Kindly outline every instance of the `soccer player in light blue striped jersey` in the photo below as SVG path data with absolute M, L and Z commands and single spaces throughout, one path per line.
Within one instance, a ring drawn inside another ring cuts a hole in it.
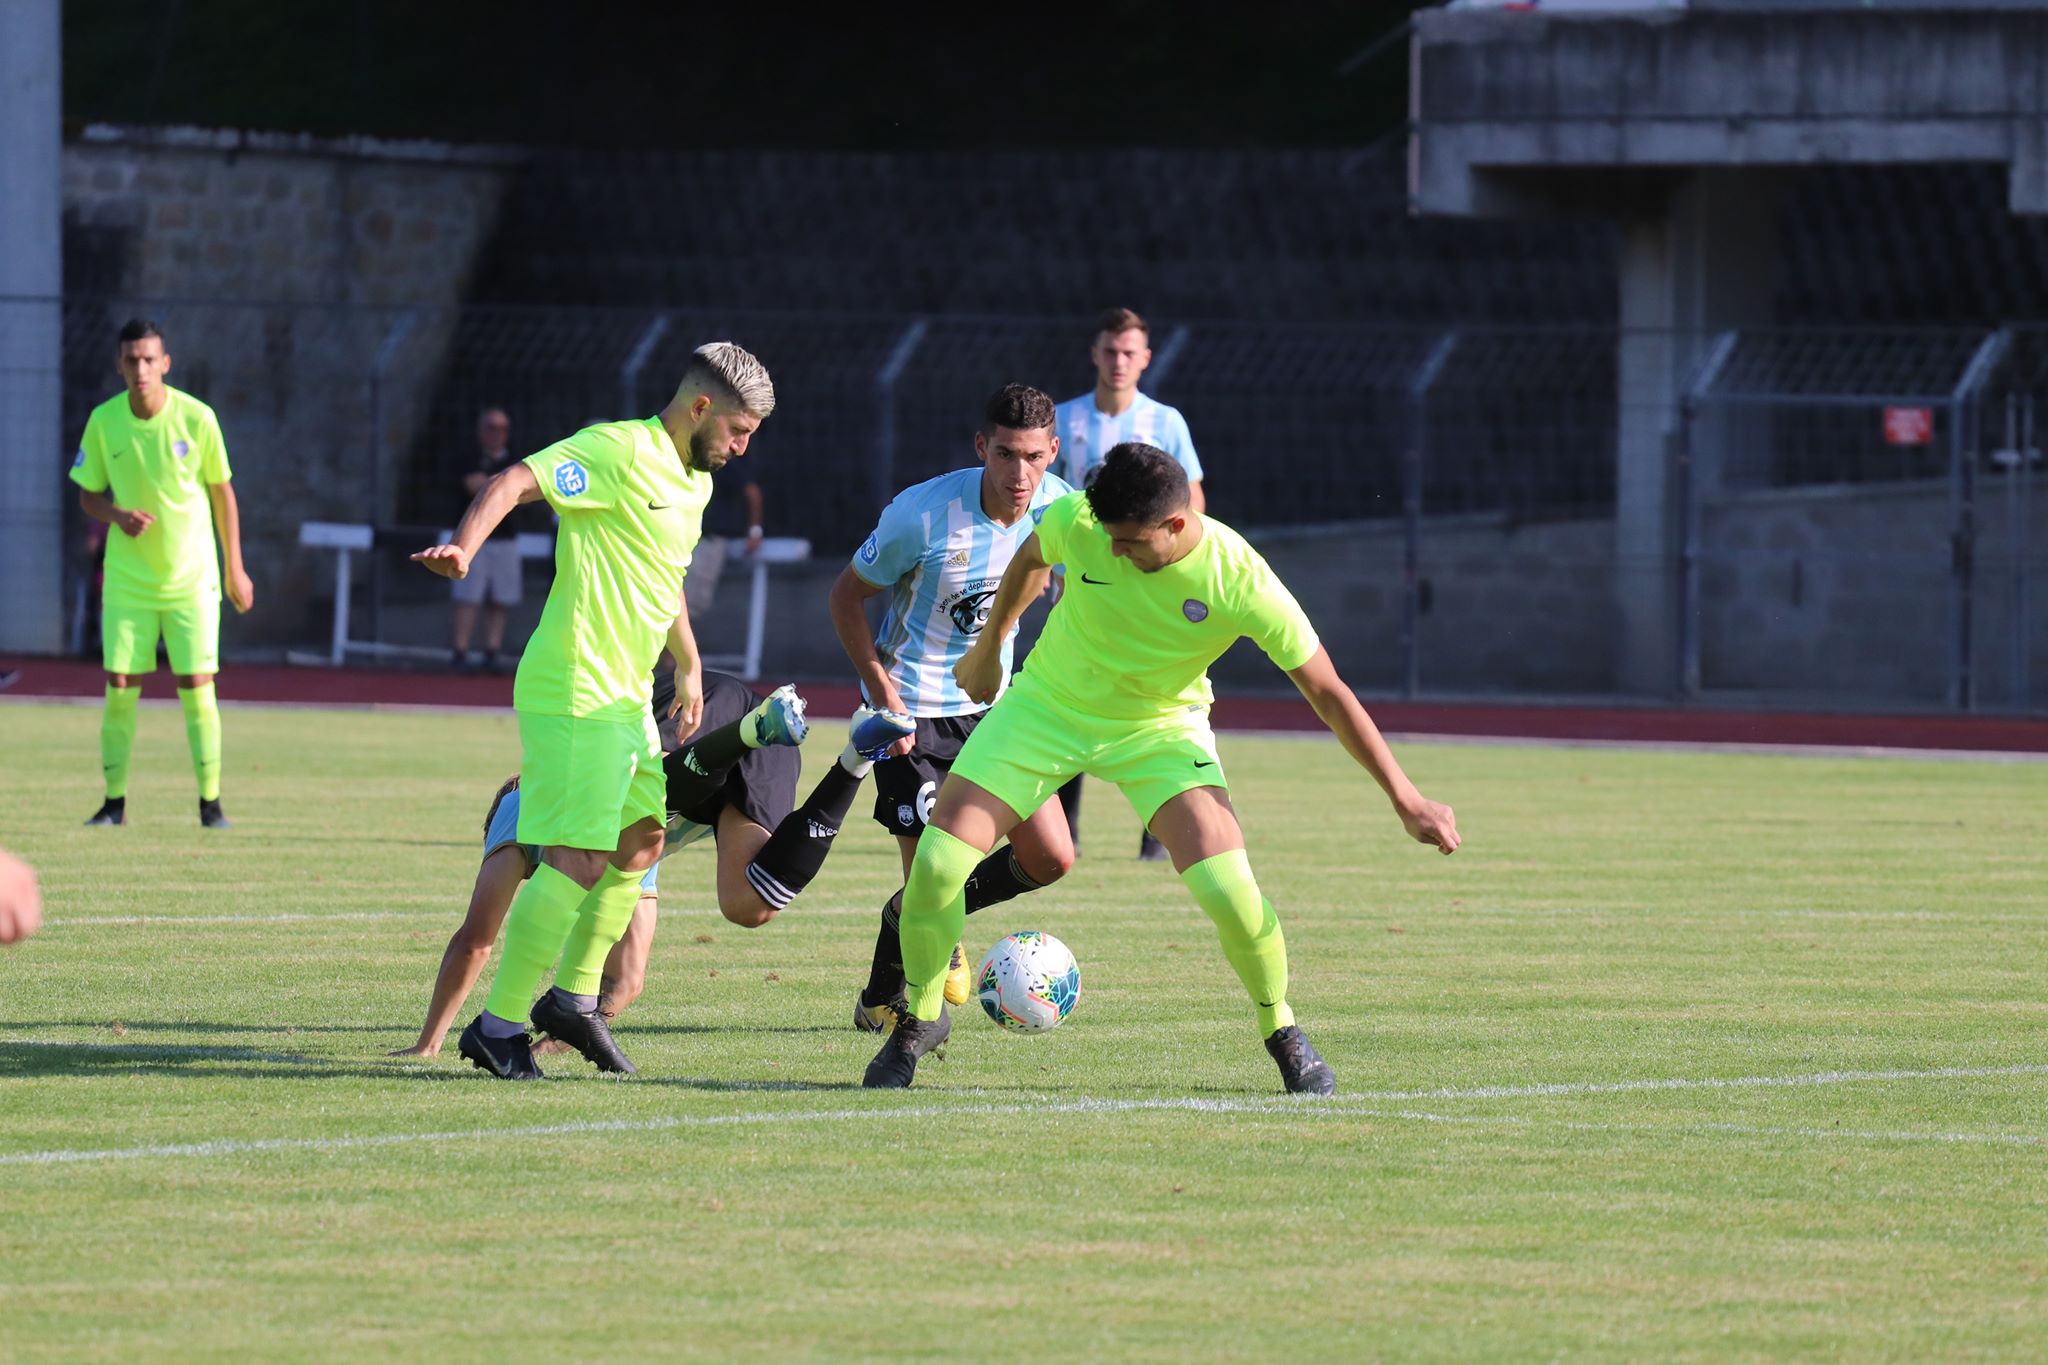
M 980 464 L 931 479 L 897 495 L 831 590 L 830 609 L 837 634 L 859 677 L 867 707 L 912 715 L 917 729 L 876 764 L 876 820 L 896 836 L 906 874 L 941 781 L 989 704 L 971 699 L 957 684 L 952 670 L 982 629 L 995 591 L 1016 550 L 1031 536 L 1045 507 L 1073 489 L 1049 470 L 1059 451 L 1052 400 L 1038 389 L 1011 383 L 990 398 L 974 446 Z M 1008 846 L 994 849 L 973 872 L 966 892 L 969 913 L 1049 884 L 1067 871 L 1074 859 L 1067 824 L 1056 802 L 1048 801 L 1012 831 Z M 868 1032 L 887 1033 L 900 1012 L 905 986 L 898 928 L 900 889 L 883 908 L 870 978 L 855 1004 L 854 1025 Z M 955 1006 L 968 999 L 968 967 L 956 944 L 945 996 Z M 863 605 L 883 592 L 890 596 L 879 635 L 870 635 Z M 1015 628 L 1002 643 L 1003 676 L 1009 678 Z
M 1151 362 L 1149 323 L 1130 308 L 1111 308 L 1101 315 L 1089 354 L 1098 378 L 1094 390 L 1057 406 L 1056 427 L 1061 453 L 1053 471 L 1075 487 L 1087 487 L 1112 448 L 1127 442 L 1144 443 L 1166 452 L 1181 464 L 1189 482 L 1191 510 L 1199 514 L 1206 509 L 1202 468 L 1185 419 L 1177 409 L 1154 400 L 1138 389 L 1139 380 Z M 1082 777 L 1076 776 L 1058 792 L 1073 843 L 1078 851 Z M 1147 829 L 1141 832 L 1140 859 L 1165 862 L 1165 850 Z

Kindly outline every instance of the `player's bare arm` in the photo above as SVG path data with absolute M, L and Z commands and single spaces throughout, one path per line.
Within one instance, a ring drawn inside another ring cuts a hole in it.
M 1018 624 L 1025 609 L 1045 591 L 1052 567 L 1040 555 L 1038 537 L 1034 532 L 1018 550 L 1005 571 L 986 620 L 973 644 L 954 667 L 955 679 L 968 696 L 979 702 L 992 703 L 1003 683 L 1002 644 Z
M 253 606 L 253 583 L 244 566 L 240 532 L 238 502 L 230 479 L 207 486 L 215 527 L 223 555 L 224 577 L 228 599 L 238 613 L 247 613 Z
M 669 631 L 667 648 L 674 662 L 675 702 L 670 714 L 679 717 L 679 733 L 688 734 L 695 730 L 702 717 L 703 693 L 702 664 L 685 600 L 679 596 L 678 611 Z
M 117 528 L 130 537 L 138 537 L 156 521 L 154 514 L 138 509 L 126 509 L 116 506 L 108 493 L 81 489 L 80 506 L 87 516 L 94 520 Z
M 869 697 L 883 709 L 906 714 L 907 708 L 876 648 L 863 609 L 866 602 L 884 590 L 871 585 L 849 566 L 842 571 L 828 594 L 828 609 L 839 641 Z M 909 754 L 914 746 L 914 736 L 906 736 L 886 751 L 890 757 Z
M 1425 798 L 1405 775 L 1373 720 L 1338 674 L 1325 648 L 1319 646 L 1311 660 L 1287 674 L 1319 716 L 1355 761 L 1365 768 L 1387 794 L 1410 836 L 1449 855 L 1461 844 L 1451 807 Z
M 0 945 L 13 943 L 36 933 L 42 917 L 42 899 L 36 876 L 29 864 L 0 849 Z
M 491 533 L 516 506 L 541 500 L 543 495 L 530 468 L 521 460 L 487 481 L 466 511 L 449 543 L 428 548 L 410 557 L 432 572 L 451 579 L 460 579 L 466 576 L 472 558 Z

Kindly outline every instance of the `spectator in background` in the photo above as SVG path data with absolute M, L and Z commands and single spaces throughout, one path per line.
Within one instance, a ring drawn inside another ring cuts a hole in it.
M 493 671 L 500 669 L 508 609 L 522 601 L 522 564 L 516 544 L 519 532 L 547 530 L 545 512 L 535 515 L 535 506 L 520 508 L 501 522 L 478 552 L 466 577 L 452 581 L 452 663 L 459 671 L 471 668 L 470 644 L 481 607 L 485 628 L 485 655 L 482 666 Z M 462 480 L 466 498 L 472 498 L 490 479 L 513 463 L 509 416 L 502 408 L 483 409 L 477 420 L 478 461 Z
M 1138 390 L 1138 381 L 1152 361 L 1148 322 L 1134 310 L 1120 307 L 1107 310 L 1099 317 L 1090 353 L 1097 377 L 1093 391 L 1060 404 L 1055 412 L 1059 451 L 1052 471 L 1077 489 L 1089 485 L 1111 448 L 1130 441 L 1163 449 L 1183 466 L 1189 483 L 1191 509 L 1198 514 L 1206 510 L 1202 469 L 1185 420 L 1179 410 L 1160 403 Z M 1082 777 L 1076 776 L 1058 792 L 1077 852 L 1080 842 L 1078 826 Z M 1140 859 L 1165 862 L 1166 851 L 1147 829 L 1141 832 Z
M 710 610 L 734 539 L 744 536 L 741 553 L 750 556 L 759 550 L 764 534 L 764 498 L 758 485 L 750 480 L 736 486 L 714 480 L 712 498 L 704 513 L 704 534 L 693 555 L 684 584 L 685 599 L 692 619 L 700 619 Z

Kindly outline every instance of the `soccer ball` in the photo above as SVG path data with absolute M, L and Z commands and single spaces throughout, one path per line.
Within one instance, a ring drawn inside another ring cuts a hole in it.
M 978 997 L 985 1012 L 997 1025 L 1018 1032 L 1035 1033 L 1053 1029 L 1073 1011 L 1080 993 L 1080 972 L 1072 954 L 1060 940 L 1044 932 L 1027 931 L 1010 934 L 996 943 L 983 958 L 976 976 Z

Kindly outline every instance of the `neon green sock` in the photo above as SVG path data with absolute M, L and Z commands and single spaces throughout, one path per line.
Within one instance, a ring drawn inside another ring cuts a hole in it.
M 107 798 L 114 799 L 125 798 L 132 747 L 137 729 L 138 706 L 141 686 L 117 687 L 109 684 L 106 689 L 101 735 L 102 759 Z
M 608 863 L 595 886 L 578 907 L 577 917 L 562 950 L 562 961 L 554 984 L 570 994 L 593 995 L 600 993 L 603 969 L 611 949 L 625 933 L 640 897 L 644 871 L 623 871 Z
M 209 683 L 197 688 L 178 688 L 178 695 L 184 715 L 189 747 L 202 800 L 218 800 L 220 793 L 221 767 L 221 728 L 214 684 Z
M 1225 955 L 1254 1002 L 1262 1038 L 1295 1022 L 1286 1000 L 1288 968 L 1284 937 L 1272 905 L 1260 892 L 1245 852 L 1240 849 L 1211 857 L 1187 868 L 1181 875 L 1199 905 L 1215 923 Z
M 573 879 L 545 863 L 537 869 L 515 899 L 506 920 L 504 949 L 485 1009 L 509 1023 L 526 1020 L 541 978 L 553 965 L 576 918 L 578 909 L 587 894 Z
M 954 946 L 959 942 L 965 925 L 965 885 L 984 853 L 945 831 L 929 825 L 923 832 L 903 891 L 900 914 L 900 939 L 909 1007 L 917 1018 L 929 1021 L 938 1019 L 944 999 L 943 990 Z

